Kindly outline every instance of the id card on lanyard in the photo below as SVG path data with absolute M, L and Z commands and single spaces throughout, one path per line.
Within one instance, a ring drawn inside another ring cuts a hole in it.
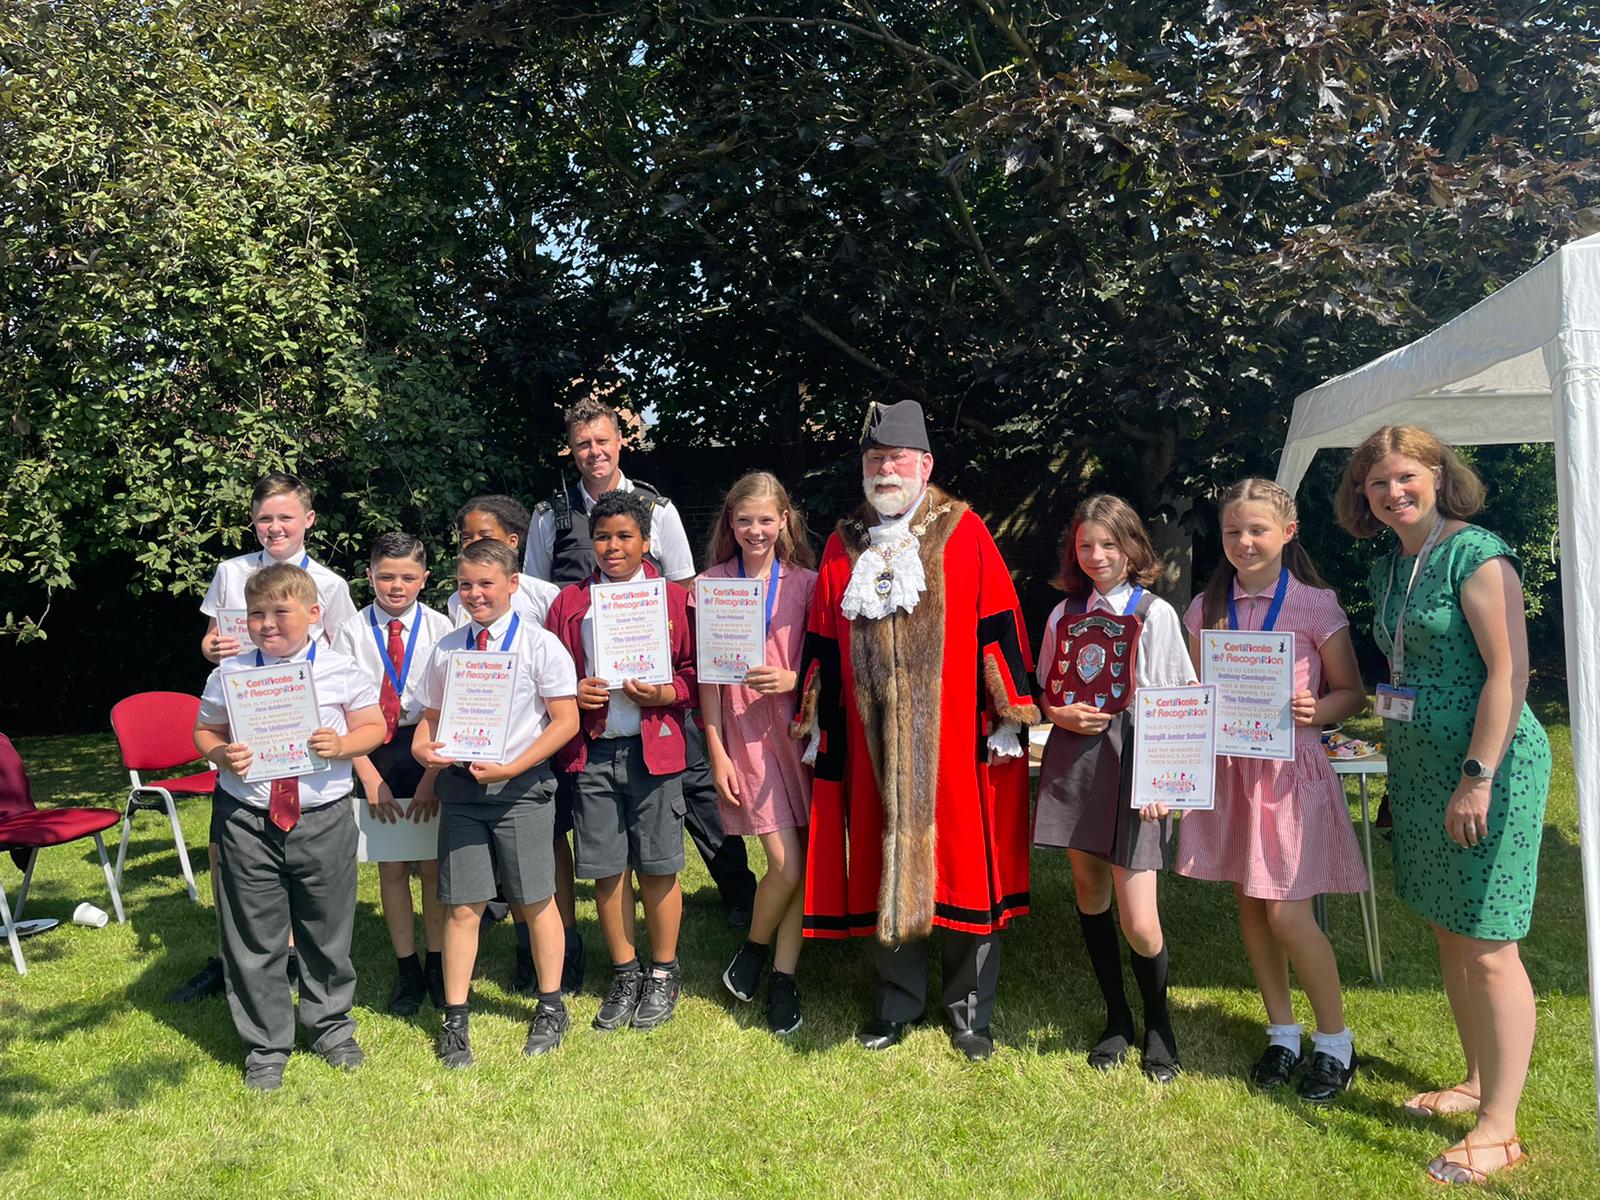
M 1375 711 L 1380 718 L 1401 722 L 1409 722 L 1414 719 L 1419 688 L 1404 685 L 1404 624 L 1406 612 L 1418 581 L 1430 555 L 1442 536 L 1445 524 L 1444 518 L 1440 517 L 1416 556 L 1405 595 L 1397 614 L 1394 632 L 1389 638 L 1389 661 L 1391 672 L 1391 683 L 1378 685 L 1375 697 Z M 1385 615 L 1392 592 L 1398 552 L 1391 560 L 1385 592 L 1377 613 L 1376 628 L 1387 634 Z

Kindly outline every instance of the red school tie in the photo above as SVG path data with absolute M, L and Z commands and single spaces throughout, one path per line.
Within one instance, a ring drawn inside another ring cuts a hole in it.
M 291 776 L 272 780 L 270 785 L 269 814 L 270 821 L 281 830 L 288 832 L 297 824 L 301 814 L 298 777 Z
M 388 744 L 393 738 L 397 729 L 402 709 L 401 699 L 388 672 L 385 672 L 380 695 L 380 706 L 386 725 L 384 744 Z M 391 619 L 388 623 L 389 635 L 387 649 L 388 657 L 393 667 L 394 677 L 398 677 L 404 662 L 404 649 L 401 638 L 403 626 L 399 619 Z
M 487 651 L 490 634 L 488 628 L 483 628 L 477 633 L 476 650 L 480 651 Z

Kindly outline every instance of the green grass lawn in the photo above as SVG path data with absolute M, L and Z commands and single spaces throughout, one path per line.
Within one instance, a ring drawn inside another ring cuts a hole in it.
M 858 945 L 809 944 L 800 971 L 806 1026 L 788 1043 L 768 1036 L 758 1006 L 736 1007 L 719 981 L 736 941 L 698 860 L 686 876 L 685 996 L 675 1021 L 651 1034 L 592 1032 L 604 952 L 589 901 L 580 912 L 591 960 L 591 984 L 572 1005 L 574 1031 L 558 1054 L 532 1062 L 519 1053 L 531 1004 L 507 993 L 512 941 L 504 924 L 487 936 L 474 1001 L 475 1069 L 448 1074 L 433 1059 L 434 1013 L 403 1021 L 382 1013 L 393 971 L 372 868 L 362 868 L 355 950 L 359 1035 L 370 1059 L 359 1075 L 342 1077 L 305 1052 L 291 1059 L 282 1091 L 263 1098 L 242 1089 L 240 1049 L 223 999 L 173 1007 L 161 998 L 215 947 L 206 876 L 204 909 L 187 900 L 163 821 L 147 814 L 138 822 L 123 892 L 130 922 L 100 930 L 66 926 L 25 942 L 27 977 L 0 960 L 0 1196 L 527 1196 L 882 1195 L 1373 1197 L 1438 1196 L 1422 1165 L 1467 1128 L 1466 1118 L 1430 1121 L 1404 1116 L 1398 1105 L 1412 1091 L 1456 1081 L 1460 1059 L 1426 927 L 1393 899 L 1386 843 L 1376 844 L 1387 987 L 1368 979 L 1355 898 L 1333 898 L 1330 915 L 1363 1070 L 1344 1102 L 1322 1109 L 1249 1092 L 1242 1076 L 1261 1048 L 1260 1013 L 1227 888 L 1168 877 L 1163 883 L 1178 1036 L 1187 1073 L 1169 1089 L 1147 1083 L 1134 1066 L 1100 1077 L 1082 1059 L 1102 1020 L 1098 994 L 1081 949 L 1064 855 L 1036 853 L 1032 914 L 1008 934 L 995 1025 L 1002 1047 L 987 1065 L 960 1061 L 935 1023 L 880 1056 L 858 1050 L 851 1034 L 868 1012 L 869 980 Z M 1564 709 L 1543 706 L 1556 756 L 1536 915 L 1523 951 L 1539 997 L 1540 1027 L 1521 1125 L 1533 1161 L 1496 1186 L 1505 1195 L 1594 1199 L 1597 1189 L 1594 1094 L 1574 788 Z M 119 804 L 124 778 L 110 736 L 21 740 L 40 803 Z M 65 918 L 80 899 L 110 908 L 91 842 L 43 853 L 28 913 Z M 191 853 L 203 869 L 208 804 L 182 807 Z M 6 860 L 0 866 L 10 895 L 20 877 Z

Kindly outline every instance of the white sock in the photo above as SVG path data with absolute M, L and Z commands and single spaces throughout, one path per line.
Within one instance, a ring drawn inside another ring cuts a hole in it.
M 1341 1066 L 1348 1068 L 1353 1055 L 1353 1034 L 1347 1027 L 1336 1034 L 1325 1034 L 1319 1031 L 1313 1031 L 1311 1035 L 1314 1052 L 1326 1053 L 1340 1062 Z
M 1303 1026 L 1299 1024 L 1280 1025 L 1268 1024 L 1266 1030 L 1270 1046 L 1281 1046 L 1300 1056 L 1302 1051 Z

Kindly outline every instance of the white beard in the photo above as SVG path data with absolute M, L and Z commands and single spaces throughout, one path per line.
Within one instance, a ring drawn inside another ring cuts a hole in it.
M 912 476 L 869 474 L 863 476 L 863 490 L 868 503 L 881 515 L 887 517 L 898 516 L 908 511 L 922 494 L 924 483 L 919 472 Z M 897 485 L 892 490 L 881 490 L 880 485 L 892 481 Z

